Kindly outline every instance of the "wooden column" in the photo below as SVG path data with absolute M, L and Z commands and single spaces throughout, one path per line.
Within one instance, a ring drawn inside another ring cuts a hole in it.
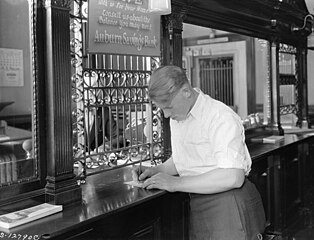
M 297 82 L 296 86 L 297 96 L 296 102 L 297 106 L 297 118 L 298 116 L 297 126 L 304 128 L 308 128 L 310 126 L 308 114 L 308 94 L 307 73 L 307 50 L 303 48 L 297 48 L 297 55 L 296 53 L 297 63 Z
M 70 0 L 44 0 L 45 15 L 46 47 L 45 49 L 46 87 L 47 115 L 46 113 L 47 128 L 46 132 L 47 140 L 47 183 L 45 188 L 46 192 L 46 201 L 51 201 L 56 204 L 69 204 L 74 202 L 81 201 L 82 196 L 81 189 L 77 184 L 73 171 L 72 148 L 72 131 L 71 108 L 71 87 L 70 54 L 70 34 L 69 25 L 70 19 L 69 12 Z
M 279 88 L 280 84 L 279 73 L 279 48 L 278 43 L 274 42 L 271 42 L 270 47 L 270 64 L 271 62 L 270 71 L 270 78 L 271 106 L 271 123 L 270 127 L 272 128 L 273 134 L 278 135 L 283 135 L 284 131 L 281 125 L 280 120 L 280 101 Z
M 183 6 L 172 6 L 172 12 L 170 15 L 166 15 L 162 17 L 162 65 L 171 65 L 182 66 L 182 40 L 183 20 L 186 14 L 186 8 Z M 171 148 L 171 140 L 170 131 L 169 118 L 164 118 L 163 122 L 164 122 L 163 128 L 164 136 L 164 147 L 165 159 L 168 159 L 172 155 Z

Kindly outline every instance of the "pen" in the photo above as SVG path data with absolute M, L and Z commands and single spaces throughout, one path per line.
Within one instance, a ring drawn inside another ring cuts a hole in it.
M 140 160 L 138 174 L 138 181 L 142 181 L 139 179 L 140 174 L 141 176 L 142 170 L 142 154 L 140 151 Z

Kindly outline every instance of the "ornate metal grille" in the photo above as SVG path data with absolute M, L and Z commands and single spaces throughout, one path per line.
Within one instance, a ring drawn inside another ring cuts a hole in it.
M 86 28 L 88 0 L 75 0 L 72 5 L 71 12 L 71 25 L 72 79 L 73 93 L 72 91 L 73 107 L 72 113 L 73 119 L 73 138 L 74 142 L 73 151 L 77 175 L 84 180 L 86 176 L 110 170 L 114 168 L 131 165 L 142 161 L 148 165 L 160 164 L 164 156 L 163 149 L 163 137 L 161 112 L 152 105 L 147 96 L 147 84 L 152 70 L 159 65 L 159 58 L 132 56 L 123 56 L 104 54 L 86 54 Z
M 280 99 L 281 97 L 280 106 L 280 115 L 285 115 L 292 114 L 297 115 L 298 109 L 298 97 L 297 90 L 298 84 L 297 67 L 296 54 L 297 52 L 295 47 L 285 44 L 279 44 L 279 65 L 280 87 Z M 284 121 L 283 116 L 281 121 Z
M 204 93 L 208 94 L 214 98 L 221 101 L 230 106 L 234 106 L 233 78 L 233 57 L 222 57 L 218 58 L 212 58 L 200 59 L 200 70 L 201 88 L 204 92 Z

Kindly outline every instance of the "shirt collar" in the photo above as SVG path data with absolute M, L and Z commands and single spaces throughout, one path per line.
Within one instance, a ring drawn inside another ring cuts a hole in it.
M 198 88 L 193 88 L 199 93 L 196 101 L 194 105 L 189 114 L 197 120 L 201 119 L 202 115 L 202 106 L 204 105 L 205 101 L 205 96 L 203 92 Z

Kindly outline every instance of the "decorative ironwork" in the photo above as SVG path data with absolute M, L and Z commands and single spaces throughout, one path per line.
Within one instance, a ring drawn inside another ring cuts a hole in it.
M 120 56 L 104 54 L 87 54 L 85 39 L 88 3 L 86 0 L 75 0 L 72 5 L 70 26 L 71 32 L 71 40 L 72 92 L 73 107 L 72 111 L 73 123 L 73 135 L 74 141 L 73 152 L 75 171 L 81 183 L 85 181 L 86 176 L 110 170 L 114 168 L 135 164 L 141 161 L 154 165 L 161 163 L 164 157 L 163 148 L 162 114 L 147 98 L 147 84 L 152 70 L 160 66 L 160 58 L 132 56 Z M 105 126 L 104 122 L 106 118 L 110 124 Z M 92 145 L 92 135 L 97 136 Z M 94 126 L 100 126 L 98 130 Z M 108 113 L 110 117 L 104 116 Z M 105 131 L 111 133 L 106 135 Z
M 165 26 L 166 28 L 169 32 L 169 36 L 170 40 L 172 40 L 174 31 L 178 31 L 181 32 L 183 28 L 183 20 L 185 19 L 187 12 L 187 8 L 177 7 L 173 6 L 172 13 L 172 14 L 164 16 L 165 22 Z
M 66 8 L 70 8 L 72 1 L 73 0 L 43 0 L 43 3 L 45 7 L 49 7 L 53 6 Z
M 294 88 L 292 97 L 294 98 L 291 102 L 284 105 L 280 106 L 280 115 L 294 114 L 299 119 L 301 119 L 302 114 L 301 110 L 302 108 L 301 104 L 302 100 L 300 97 L 299 90 L 301 86 L 299 76 L 299 64 L 297 60 L 297 48 L 293 46 L 281 43 L 279 46 L 279 69 L 280 85 L 290 85 Z M 283 99 L 286 95 L 291 97 L 291 91 L 286 92 L 282 91 L 284 92 L 279 92 Z M 299 120 L 297 123 L 298 124 Z
M 289 74 L 280 74 L 280 85 L 295 85 L 296 83 L 296 79 L 295 75 Z
M 280 115 L 295 114 L 297 113 L 297 109 L 296 105 L 292 104 L 288 104 L 290 105 L 286 105 L 280 106 Z
M 32 155 L 35 159 L 36 164 L 34 164 L 34 169 L 35 177 L 38 177 L 38 164 L 39 158 L 38 154 L 39 154 L 38 146 L 39 142 L 38 135 L 38 103 L 39 105 L 38 94 L 39 90 L 38 89 L 38 73 L 36 69 L 38 69 L 38 62 L 36 61 L 37 57 L 37 37 L 36 39 L 37 34 L 36 30 L 37 22 L 37 0 L 30 0 L 30 17 L 31 15 L 30 22 L 30 31 L 31 53 L 30 53 L 32 57 L 31 62 L 32 70 L 31 68 L 33 78 L 33 82 L 32 84 L 33 88 L 32 92 L 33 96 L 33 112 L 32 110 L 33 117 L 33 146 L 34 144 L 33 151 L 33 155 Z
M 74 145 L 73 148 L 73 156 L 75 160 L 85 157 L 84 134 L 84 125 L 83 92 L 83 36 L 83 25 L 87 20 L 87 0 L 73 0 L 71 6 L 70 17 L 70 32 L 71 62 L 71 70 L 72 78 L 71 76 L 72 86 L 72 97 L 73 105 L 72 112 L 73 134 Z M 76 173 L 79 179 L 77 183 L 85 183 L 86 171 L 85 161 L 77 161 L 76 163 L 77 169 Z
M 292 54 L 296 54 L 297 50 L 296 51 L 296 47 L 289 45 L 281 43 L 279 45 L 279 53 L 285 53 Z
M 266 93 L 264 107 L 264 115 L 265 113 L 264 120 L 264 124 L 268 124 L 270 122 L 271 118 L 271 104 L 272 100 L 271 93 L 271 64 L 270 59 L 271 61 L 270 43 L 268 41 L 264 40 L 260 40 L 258 41 L 263 42 L 263 46 L 268 50 L 266 52 L 268 61 L 267 62 L 267 70 L 266 89 Z
M 160 129 L 161 118 L 157 110 L 151 111 L 152 106 L 147 97 L 147 81 L 150 76 L 150 71 L 138 70 L 137 71 L 121 70 L 84 69 L 83 77 L 84 81 L 83 88 L 83 93 L 84 111 L 96 113 L 100 110 L 104 115 L 104 108 L 107 108 L 110 115 L 113 115 L 116 122 L 116 128 L 111 124 L 111 128 L 105 130 L 111 132 L 109 139 L 102 136 L 104 140 L 97 140 L 95 149 L 91 149 L 91 145 L 86 144 L 87 150 L 87 158 L 93 158 L 85 163 L 89 169 L 98 168 L 96 172 L 108 170 L 108 166 L 111 167 L 133 164 L 140 160 L 145 161 L 150 160 L 155 164 L 157 159 L 161 160 L 162 156 L 161 142 L 158 141 L 161 139 L 161 127 Z M 91 129 L 93 123 L 90 123 L 90 119 L 95 121 L 93 117 L 85 114 L 85 129 Z M 123 136 L 124 141 L 119 146 L 114 146 L 113 141 L 114 137 Z M 84 130 L 85 139 L 90 138 L 86 130 Z M 98 121 L 105 121 L 104 116 Z M 103 146 L 107 139 L 106 146 Z M 118 133 L 114 135 L 114 131 Z M 97 141 L 101 141 L 101 143 L 97 143 Z
M 224 56 L 226 57 L 208 58 L 204 58 L 199 60 L 200 68 L 200 86 L 203 92 L 209 95 L 218 100 L 223 102 L 229 106 L 234 107 L 233 78 L 233 56 Z
M 300 74 L 300 65 L 299 61 L 296 60 L 295 67 L 295 74 L 296 80 L 295 84 L 296 92 L 295 100 L 296 110 L 296 115 L 298 119 L 296 125 L 300 127 L 302 126 L 302 115 L 303 101 L 302 94 L 303 96 L 302 89 L 302 80 Z
M 114 70 L 88 69 L 84 69 L 83 77 L 84 79 L 84 92 L 88 91 L 87 92 L 94 97 L 92 98 L 85 99 L 86 103 L 85 107 L 89 107 L 99 105 L 118 105 L 127 103 L 132 104 L 148 103 L 148 99 L 146 95 L 146 90 L 147 86 L 145 84 L 150 75 L 150 71 L 132 71 L 122 70 L 118 71 Z M 99 91 L 103 92 L 100 99 L 99 97 Z M 91 82 L 95 81 L 96 79 L 96 83 L 92 84 Z

